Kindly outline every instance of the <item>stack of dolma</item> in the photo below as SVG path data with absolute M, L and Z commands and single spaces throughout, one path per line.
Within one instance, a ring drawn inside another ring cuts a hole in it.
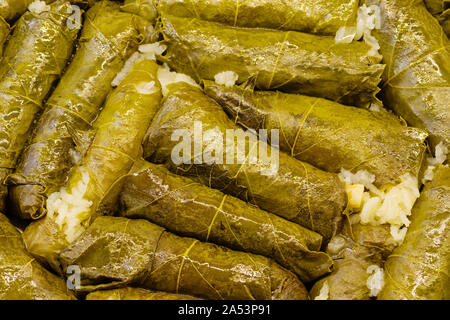
M 9 176 L 6 182 L 10 187 L 10 198 L 13 212 L 24 219 L 36 219 L 45 215 L 46 209 L 45 201 L 47 196 L 64 185 L 68 172 L 75 162 L 73 158 L 86 151 L 85 146 L 91 142 L 82 132 L 88 131 L 97 117 L 104 101 L 111 90 L 111 83 L 126 61 L 139 45 L 150 23 L 138 16 L 120 11 L 120 5 L 109 1 L 100 1 L 87 12 L 77 51 L 60 82 L 47 101 L 45 108 L 37 123 L 13 175 Z
M 0 66 L 0 122 L 1 134 L 0 155 L 0 180 L 3 182 L 8 174 L 14 170 L 18 158 L 30 133 L 33 121 L 42 108 L 42 104 L 53 84 L 61 75 L 72 53 L 74 43 L 80 27 L 68 23 L 71 16 L 68 12 L 71 4 L 67 1 L 57 1 L 49 7 L 49 10 L 40 13 L 28 12 L 21 17 L 15 25 L 13 33 L 6 47 Z M 4 210 L 4 203 L 6 196 L 6 188 L 3 184 L 0 188 L 0 210 Z
M 173 300 L 221 299 L 242 300 L 395 300 L 399 299 L 450 300 L 450 172 L 448 167 L 450 74 L 450 2 L 446 0 L 238 0 L 0 0 L 0 299 Z

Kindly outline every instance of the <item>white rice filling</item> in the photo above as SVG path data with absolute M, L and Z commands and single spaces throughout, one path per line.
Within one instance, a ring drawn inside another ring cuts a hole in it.
M 140 62 L 144 60 L 156 60 L 156 56 L 162 54 L 167 48 L 167 46 L 159 43 L 154 43 L 150 44 L 140 45 L 138 52 L 136 52 L 126 61 L 122 70 L 118 73 L 114 79 L 111 84 L 113 87 L 117 87 L 124 79 L 129 73 L 132 69 L 135 64 Z
M 436 147 L 435 152 L 435 157 L 429 157 L 427 158 L 427 162 L 428 166 L 424 174 L 422 181 L 423 184 L 433 180 L 434 175 L 434 171 L 436 167 L 442 164 L 446 161 L 448 153 L 448 146 L 445 145 L 444 142 L 440 142 Z
M 39 14 L 46 11 L 50 11 L 51 7 L 48 5 L 47 5 L 45 1 L 42 1 L 36 0 L 29 5 L 28 10 L 36 14 Z
M 357 212 L 360 211 L 359 216 L 361 224 L 378 226 L 376 225 L 390 224 L 390 232 L 395 245 L 399 245 L 403 240 L 410 222 L 408 218 L 411 214 L 414 204 L 420 195 L 417 178 L 410 174 L 406 174 L 400 177 L 401 181 L 398 185 L 386 187 L 384 190 L 380 190 L 374 186 L 375 176 L 366 171 L 362 170 L 354 174 L 342 168 L 339 178 L 345 183 L 349 199 L 349 207 Z
M 378 51 L 380 48 L 379 44 L 375 37 L 370 34 L 372 30 L 381 28 L 381 12 L 380 7 L 376 5 L 372 5 L 368 7 L 364 4 L 358 9 L 357 18 L 357 26 L 344 26 L 339 29 L 336 34 L 335 39 L 336 43 L 350 43 L 353 41 L 357 41 L 363 38 L 365 42 L 371 46 L 371 49 L 368 54 L 372 56 L 379 57 L 380 55 Z
M 163 67 L 158 70 L 158 79 L 161 85 L 162 89 L 163 96 L 167 96 L 168 92 L 167 86 L 173 83 L 181 82 L 185 82 L 192 85 L 200 88 L 200 87 L 190 76 L 180 73 L 175 72 L 171 72 L 168 66 L 165 64 Z
M 154 81 L 149 81 L 151 82 L 142 82 L 136 85 L 135 88 L 138 93 L 144 95 L 149 95 L 154 93 L 158 91 L 158 87 L 156 86 Z
M 235 85 L 239 78 L 238 74 L 232 71 L 226 71 L 216 74 L 214 78 L 216 83 L 220 85 L 223 85 L 227 87 L 231 87 L 231 86 Z
M 328 300 L 329 298 L 329 288 L 327 280 L 326 282 L 325 280 L 320 290 L 319 295 L 314 298 L 314 300 Z
M 367 268 L 366 272 L 370 275 L 368 278 L 366 283 L 367 287 L 370 291 L 369 295 L 372 297 L 376 297 L 382 289 L 384 285 L 384 270 L 378 266 L 376 265 L 371 265 Z
M 81 163 L 83 157 L 81 152 L 75 149 L 70 149 L 69 152 L 70 159 L 72 164 L 75 165 L 77 165 Z
M 83 224 L 88 218 L 89 220 L 91 208 L 93 203 L 85 199 L 84 198 L 90 179 L 88 171 L 82 167 L 77 167 L 81 178 L 77 184 L 69 192 L 64 186 L 61 190 L 50 195 L 47 200 L 47 214 L 58 226 L 61 232 L 65 235 L 70 244 L 79 237 L 85 230 Z

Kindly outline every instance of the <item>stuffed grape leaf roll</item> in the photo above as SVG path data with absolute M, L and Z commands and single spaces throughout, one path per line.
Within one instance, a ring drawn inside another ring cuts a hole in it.
M 266 29 L 251 29 L 231 27 L 212 22 L 164 15 L 162 19 L 162 33 L 168 45 L 167 54 L 161 58 L 172 68 L 179 72 L 187 74 L 197 80 L 214 80 L 215 76 L 223 72 L 231 71 L 237 74 L 237 83 L 242 83 L 252 76 L 256 77 L 256 87 L 263 90 L 276 89 L 281 91 L 321 97 L 351 105 L 366 106 L 373 101 L 375 93 L 379 90 L 377 86 L 384 68 L 380 63 L 381 57 L 371 55 L 372 46 L 363 42 L 337 43 L 333 37 L 320 36 L 291 31 L 286 32 Z
M 249 88 L 234 86 L 227 87 L 210 81 L 205 81 L 205 92 L 219 103 L 234 122 L 246 128 L 251 128 L 256 130 L 265 129 L 269 132 L 273 129 L 278 129 L 283 132 L 280 141 L 280 149 L 294 157 L 329 172 L 339 172 L 342 168 L 353 171 L 366 170 L 376 176 L 374 184 L 378 187 L 400 184 L 399 178 L 408 172 L 418 177 L 425 149 L 426 132 L 420 129 L 405 126 L 392 114 L 385 112 L 377 112 L 364 109 L 346 106 L 324 99 L 278 92 L 253 91 Z
M 57 1 L 45 10 L 39 13 L 29 11 L 22 16 L 15 25 L 13 32 L 0 63 L 0 183 L 0 211 L 3 207 L 7 191 L 3 183 L 7 175 L 13 172 L 20 154 L 24 148 L 34 120 L 37 114 L 42 108 L 42 103 L 54 83 L 61 75 L 72 53 L 75 40 L 79 30 L 79 25 L 71 23 L 70 5 L 69 1 Z
M 379 299 L 394 300 L 450 300 L 450 215 L 450 168 L 444 165 L 438 167 L 434 174 L 434 178 L 430 183 L 426 183 L 419 199 L 413 209 L 412 220 L 404 241 L 388 258 L 385 264 L 385 285 L 379 296 Z
M 119 11 L 121 5 L 108 1 L 97 2 L 87 13 L 86 20 L 83 28 L 78 49 L 72 61 L 57 87 L 48 100 L 44 111 L 36 125 L 31 138 L 17 166 L 15 173 L 9 177 L 7 183 L 10 187 L 11 204 L 15 212 L 19 217 L 37 219 L 46 214 L 46 199 L 48 195 L 60 189 L 66 179 L 69 170 L 83 151 L 87 138 L 83 139 L 82 131 L 88 131 L 96 118 L 106 97 L 112 89 L 111 82 L 143 39 L 149 22 L 135 15 Z
M 90 293 L 86 296 L 86 300 L 198 300 L 200 299 L 190 296 L 186 295 L 176 294 L 161 292 L 153 292 L 145 289 L 129 287 L 124 288 L 107 290 L 101 290 Z
M 427 130 L 430 134 L 430 141 L 433 149 L 441 142 L 448 146 L 450 142 L 450 131 L 448 127 L 450 120 L 450 69 L 450 42 L 437 20 L 432 17 L 421 0 L 383 0 L 370 2 L 380 3 L 382 19 L 381 29 L 375 30 L 374 34 L 381 47 L 381 52 L 387 65 L 383 78 L 383 91 L 385 104 L 406 120 L 410 125 Z
M 144 157 L 153 163 L 164 164 L 173 172 L 191 177 L 204 184 L 252 203 L 267 211 L 299 224 L 322 235 L 326 243 L 339 229 L 342 214 L 348 202 L 343 185 L 336 174 L 325 172 L 291 157 L 263 141 L 258 142 L 256 135 L 242 130 L 231 120 L 217 103 L 203 93 L 193 80 L 179 79 L 187 76 L 161 69 L 159 79 L 162 84 L 164 96 L 161 107 L 148 130 L 144 143 Z M 179 147 L 187 144 L 189 150 L 179 150 Z M 172 139 L 177 133 L 182 133 L 178 138 Z M 183 152 L 182 158 L 177 157 Z
M 24 246 L 20 232 L 11 224 L 6 216 L 0 213 L 0 300 L 70 300 L 75 299 L 74 295 L 68 290 L 65 281 L 48 271 L 43 267 L 31 256 L 27 252 Z
M 98 217 L 81 237 L 61 252 L 60 259 L 64 269 L 71 265 L 79 266 L 81 273 L 81 284 L 78 290 L 85 291 L 116 288 L 128 285 L 132 285 L 147 289 L 179 294 L 186 294 L 208 299 L 304 300 L 308 298 L 307 291 L 301 282 L 290 272 L 269 259 L 258 255 L 232 250 L 212 244 L 201 242 L 195 239 L 179 237 L 166 231 L 162 228 L 147 221 L 105 216 Z
M 334 35 L 341 26 L 356 25 L 356 19 L 359 1 L 355 0 L 339 0 L 329 1 L 305 0 L 301 1 L 291 0 L 286 1 L 276 0 L 219 0 L 215 1 L 193 0 L 158 0 L 158 10 L 163 14 L 169 14 L 180 17 L 193 18 L 217 22 L 239 27 L 262 28 L 303 31 L 303 32 L 327 35 Z
M 154 60 L 154 54 L 135 53 L 129 60 L 135 63 L 130 68 L 119 85 L 109 96 L 98 118 L 93 124 L 92 133 L 95 136 L 80 163 L 71 170 L 65 184 L 60 190 L 49 195 L 46 206 L 48 212 L 46 217 L 39 221 L 31 223 L 24 232 L 24 239 L 30 253 L 49 263 L 57 271 L 59 266 L 55 260 L 55 255 L 62 247 L 74 241 L 97 216 L 113 210 L 105 206 L 100 206 L 107 193 L 110 201 L 113 196 L 112 190 L 129 171 L 136 160 L 142 157 L 142 141 L 149 125 L 159 106 L 161 98 L 161 89 L 157 77 L 157 71 L 159 67 Z M 52 234 L 57 235 L 47 242 L 48 230 L 53 230 Z
M 197 183 L 190 179 L 170 173 L 167 169 L 162 166 L 143 161 L 133 169 L 125 180 L 120 196 L 120 216 L 131 218 L 137 218 L 146 219 L 169 230 L 174 233 L 225 246 L 234 249 L 263 255 L 273 259 L 281 265 L 295 273 L 302 281 L 310 282 L 331 271 L 332 259 L 326 254 L 320 251 L 323 238 L 318 234 L 231 196 L 226 195 L 219 191 Z

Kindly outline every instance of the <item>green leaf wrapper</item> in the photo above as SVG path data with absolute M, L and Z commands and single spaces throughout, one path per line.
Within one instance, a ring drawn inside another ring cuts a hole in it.
M 356 20 L 359 1 L 355 0 L 337 0 L 329 1 L 305 0 L 301 1 L 291 0 L 286 1 L 276 0 L 218 0 L 214 1 L 194 0 L 158 0 L 158 9 L 161 14 L 169 14 L 180 17 L 193 18 L 217 22 L 239 27 L 280 29 L 285 30 L 293 30 L 326 35 L 334 35 L 340 27 L 345 26 L 356 25 Z
M 60 189 L 66 180 L 68 171 L 73 165 L 70 154 L 81 147 L 75 145 L 76 137 L 79 132 L 88 131 L 96 118 L 105 99 L 112 89 L 111 83 L 116 75 L 122 68 L 125 62 L 138 46 L 149 23 L 140 17 L 119 11 L 121 5 L 106 1 L 100 1 L 87 12 L 86 19 L 81 35 L 79 47 L 72 61 L 57 87 L 47 102 L 46 107 L 37 124 L 29 144 L 23 154 L 14 174 L 8 178 L 11 200 L 15 213 L 21 217 L 36 219 L 46 214 L 45 202 L 48 195 Z
M 272 258 L 281 265 L 297 274 L 302 281 L 310 282 L 331 271 L 332 261 L 328 255 L 319 251 L 322 243 L 322 237 L 318 234 L 231 196 L 226 195 L 219 191 L 197 183 L 190 179 L 172 174 L 165 167 L 142 161 L 125 180 L 120 197 L 121 210 L 119 214 L 124 217 L 146 219 L 165 228 L 174 233 L 225 246 L 234 249 L 263 255 Z
M 412 211 L 411 222 L 404 241 L 388 258 L 385 264 L 385 285 L 379 296 L 379 299 L 394 300 L 450 300 L 450 280 L 449 276 L 450 266 L 450 170 L 449 166 L 439 166 L 435 171 L 433 180 L 425 185 L 420 197 Z
M 81 272 L 81 284 L 80 291 L 91 291 L 125 286 L 131 284 L 144 288 L 160 291 L 191 295 L 208 299 L 284 299 L 307 299 L 308 295 L 304 286 L 293 274 L 269 259 L 258 255 L 236 251 L 190 238 L 182 238 L 168 232 L 162 228 L 144 220 L 134 220 L 118 217 L 99 217 L 78 240 L 69 246 L 61 253 L 60 259 L 65 269 L 68 265 L 79 265 Z
M 381 58 L 369 55 L 371 46 L 363 42 L 354 42 L 349 44 L 337 43 L 333 37 L 320 36 L 291 31 L 287 32 L 264 29 L 248 29 L 225 26 L 221 24 L 194 19 L 180 18 L 166 15 L 162 17 L 162 33 L 168 45 L 167 53 L 161 59 L 178 72 L 188 74 L 196 80 L 214 80 L 215 75 L 225 71 L 233 71 L 239 76 L 238 83 L 242 83 L 252 76 L 256 76 L 256 87 L 263 90 L 272 89 L 293 93 L 298 93 L 325 98 L 350 105 L 366 106 L 374 100 L 374 94 L 379 91 L 378 87 L 384 67 L 380 62 Z
M 0 138 L 1 142 L 0 147 L 0 210 L 2 210 L 7 191 L 3 183 L 7 175 L 13 172 L 19 156 L 25 145 L 37 113 L 41 110 L 43 101 L 54 83 L 61 75 L 73 51 L 73 46 L 79 30 L 75 27 L 70 28 L 68 22 L 71 17 L 68 11 L 71 4 L 67 1 L 58 1 L 50 6 L 50 11 L 45 11 L 39 14 L 28 12 L 23 15 L 15 25 L 13 32 L 0 63 Z

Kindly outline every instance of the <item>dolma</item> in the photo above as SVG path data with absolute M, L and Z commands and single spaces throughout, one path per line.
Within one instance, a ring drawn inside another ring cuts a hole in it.
M 106 290 L 101 290 L 90 293 L 86 296 L 86 300 L 197 300 L 199 299 L 191 296 L 161 292 L 154 292 L 139 288 L 125 287 L 125 288 Z
M 32 257 L 27 252 L 24 246 L 20 232 L 11 224 L 6 216 L 0 213 L 0 300 L 70 300 L 75 299 L 74 295 L 68 290 L 65 281 L 45 269 Z
M 175 173 L 190 176 L 204 184 L 254 204 L 267 211 L 299 224 L 322 235 L 325 242 L 331 238 L 339 227 L 342 214 L 346 206 L 347 200 L 343 185 L 336 174 L 324 172 L 308 164 L 296 160 L 264 142 L 251 141 L 245 138 L 239 140 L 238 126 L 232 122 L 216 102 L 204 94 L 200 88 L 182 81 L 163 85 L 167 93 L 158 112 L 151 125 L 144 140 L 144 157 L 153 163 L 164 164 Z M 171 138 L 175 130 L 186 132 L 186 141 L 194 141 L 194 152 L 197 153 L 195 143 L 198 147 L 199 154 L 183 154 L 184 160 L 180 163 L 174 162 L 173 154 L 181 142 Z M 216 149 L 218 158 L 201 161 L 198 156 L 206 155 Z M 196 136 L 202 135 L 195 129 L 200 122 L 205 137 L 196 143 Z M 266 159 L 261 155 L 264 149 L 271 158 Z M 230 153 L 230 159 L 219 153 Z M 260 156 L 254 156 L 254 150 L 259 150 Z M 232 132 L 227 138 L 227 130 Z
M 104 217 L 97 218 L 81 237 L 61 252 L 60 259 L 64 270 L 70 265 L 78 265 L 81 272 L 81 283 L 78 291 L 89 291 L 115 288 L 128 285 L 134 285 L 142 288 L 178 294 L 186 294 L 208 299 L 284 299 L 302 300 L 308 298 L 305 287 L 294 275 L 271 260 L 262 256 L 232 250 L 208 243 L 204 243 L 192 238 L 182 238 L 168 232 L 164 229 L 145 220 L 132 220 L 120 217 Z
M 107 195 L 112 206 L 113 188 L 120 183 L 120 178 L 127 175 L 136 160 L 142 156 L 142 141 L 149 125 L 159 106 L 161 98 L 161 90 L 157 77 L 158 66 L 155 61 L 146 59 L 137 53 L 138 60 L 131 68 L 120 84 L 109 96 L 98 118 L 93 125 L 92 132 L 95 136 L 81 162 L 71 170 L 64 187 L 59 191 L 51 194 L 47 200 L 47 206 L 48 214 L 43 220 L 31 223 L 24 232 L 24 239 L 28 250 L 35 256 L 51 265 L 57 271 L 56 255 L 59 250 L 76 239 L 97 215 L 107 213 L 115 209 L 101 204 Z M 48 240 L 49 233 L 55 236 Z
M 385 285 L 378 298 L 389 300 L 450 300 L 450 281 L 449 277 L 450 265 L 450 219 L 449 215 L 450 209 L 450 168 L 446 166 L 441 166 L 436 169 L 433 180 L 425 185 L 420 197 L 415 205 L 411 218 L 411 223 L 403 243 L 388 258 L 385 264 Z
M 170 173 L 166 168 L 143 161 L 130 174 L 125 180 L 120 197 L 120 215 L 124 217 L 146 219 L 169 230 L 174 233 L 221 245 L 234 249 L 263 255 L 272 258 L 281 265 L 295 273 L 303 282 L 310 282 L 331 271 L 332 261 L 328 255 L 319 251 L 322 243 L 322 237 L 318 234 L 231 196 L 226 195 L 219 191 L 197 183 L 190 179 Z
M 374 112 L 364 109 L 345 106 L 328 100 L 300 95 L 272 92 L 254 91 L 249 88 L 236 86 L 228 87 L 205 80 L 205 92 L 219 103 L 234 122 L 246 128 L 251 128 L 256 130 L 265 129 L 269 132 L 274 129 L 281 130 L 280 149 L 294 157 L 329 172 L 339 172 L 342 168 L 353 171 L 366 170 L 376 176 L 375 185 L 379 188 L 400 183 L 399 179 L 403 174 L 408 173 L 418 176 L 423 158 L 427 133 L 422 130 L 405 126 L 392 114 L 385 112 Z
M 243 0 L 239 1 L 231 0 L 206 1 L 202 0 L 158 0 L 158 10 L 163 14 L 169 14 L 180 17 L 193 18 L 218 22 L 239 27 L 280 29 L 285 30 L 293 30 L 326 35 L 334 35 L 341 26 L 356 25 L 356 20 L 359 1 L 355 0 L 322 1 L 310 0 L 303 1 L 259 0 Z
M 25 145 L 35 117 L 42 107 L 42 103 L 55 81 L 59 78 L 72 54 L 74 42 L 80 29 L 76 26 L 68 23 L 72 18 L 68 11 L 71 4 L 67 1 L 58 1 L 49 6 L 50 10 L 38 14 L 30 11 L 24 14 L 15 25 L 13 34 L 10 39 L 0 63 L 0 135 L 1 139 L 0 148 L 0 211 L 3 207 L 7 192 L 6 187 L 3 183 L 4 179 L 14 170 L 18 158 Z
M 316 282 L 310 292 L 311 299 L 324 300 L 369 300 L 375 295 L 368 284 L 368 280 L 370 276 L 370 267 L 375 266 L 381 268 L 384 260 L 393 249 L 389 229 L 386 225 L 378 226 L 362 225 L 358 223 L 350 226 L 346 225 L 341 233 L 332 240 L 328 246 L 327 251 L 335 260 L 334 270 L 330 275 Z
M 256 77 L 256 87 L 263 90 L 276 89 L 281 91 L 321 97 L 351 105 L 365 106 L 373 101 L 385 65 L 378 64 L 382 58 L 369 55 L 372 47 L 364 42 L 336 43 L 333 37 L 320 36 L 290 31 L 286 32 L 266 29 L 250 29 L 230 27 L 216 23 L 170 16 L 162 16 L 162 33 L 168 45 L 167 53 L 161 59 L 178 72 L 187 74 L 197 80 L 213 80 L 216 75 L 226 71 L 232 71 L 238 75 L 238 83 L 242 83 L 251 77 Z
M 450 120 L 450 65 L 449 40 L 437 20 L 432 17 L 421 0 L 382 0 L 378 2 L 381 6 L 382 24 L 380 30 L 375 30 L 374 35 L 379 42 L 386 67 L 383 77 L 383 92 L 385 104 L 406 120 L 410 125 L 427 130 L 430 134 L 430 141 L 433 148 L 441 142 L 448 146 L 450 141 L 450 131 L 448 127 Z
M 129 57 L 137 48 L 144 35 L 149 23 L 140 17 L 119 11 L 121 5 L 107 1 L 97 2 L 88 12 L 82 32 L 79 47 L 72 61 L 57 87 L 47 102 L 46 107 L 35 128 L 29 143 L 24 152 L 14 174 L 7 179 L 7 183 L 10 187 L 10 197 L 14 213 L 23 218 L 37 219 L 46 214 L 46 199 L 48 195 L 60 189 L 66 179 L 69 170 L 89 139 L 84 137 L 83 132 L 88 131 L 99 113 L 101 106 L 111 89 L 111 82 Z

